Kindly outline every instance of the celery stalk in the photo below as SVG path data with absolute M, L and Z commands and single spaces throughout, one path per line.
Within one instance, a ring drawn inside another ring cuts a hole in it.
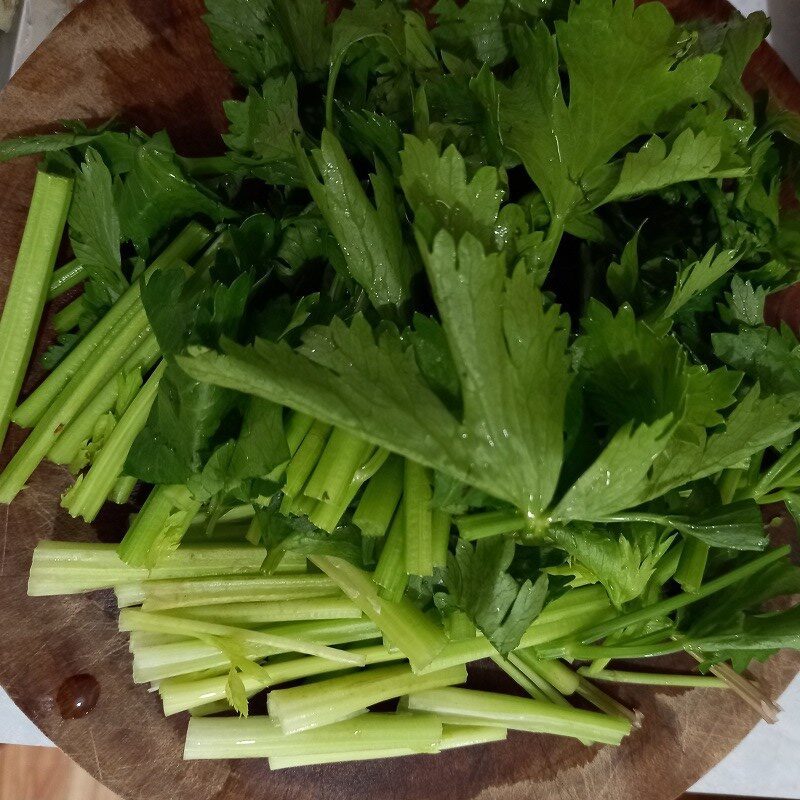
M 4 440 L 31 356 L 71 201 L 73 184 L 72 180 L 39 171 L 37 175 L 26 224 L 0 321 L 0 443 Z
M 685 541 L 675 575 L 676 580 L 685 592 L 694 593 L 699 589 L 702 583 L 710 550 L 710 546 L 696 539 L 689 538 Z
M 667 673 L 653 673 L 605 669 L 592 671 L 580 666 L 577 673 L 597 680 L 630 684 L 659 686 L 730 689 L 729 685 L 722 679 L 714 676 L 698 675 L 687 675 Z
M 290 461 L 286 469 L 284 492 L 289 497 L 293 498 L 301 495 L 305 485 L 324 449 L 332 427 L 325 423 L 314 421 Z
M 334 428 L 316 465 L 303 491 L 306 496 L 336 505 L 342 500 L 354 477 L 355 473 L 367 457 L 372 448 L 367 442 L 338 428 Z
M 461 666 L 438 671 L 423 676 L 415 674 L 408 665 L 394 665 L 367 669 L 346 675 L 292 688 L 275 690 L 269 693 L 267 702 L 269 715 L 278 721 L 284 733 L 294 733 L 324 726 L 353 717 L 370 706 L 402 695 L 465 682 L 467 677 L 465 668 Z
M 54 315 L 53 326 L 57 333 L 65 333 L 77 327 L 84 312 L 85 301 L 83 296 L 79 296 Z
M 432 490 L 429 470 L 409 460 L 405 460 L 403 507 L 405 518 L 405 567 L 409 575 L 428 576 L 433 574 L 432 516 L 431 504 Z
M 47 299 L 52 300 L 60 296 L 70 289 L 81 283 L 86 277 L 86 268 L 75 259 L 73 260 L 64 265 L 53 272 L 49 286 Z
M 120 475 L 116 480 L 108 496 L 108 500 L 113 503 L 119 505 L 123 505 L 129 502 L 132 494 L 137 484 L 137 479 L 131 476 Z
M 402 599 L 408 582 L 408 573 L 405 566 L 405 513 L 404 515 L 402 502 L 396 513 L 384 542 L 373 576 L 373 581 L 381 587 L 380 592 L 381 597 L 391 601 L 398 602 Z
M 367 484 L 353 516 L 353 522 L 361 530 L 363 535 L 369 537 L 383 537 L 388 531 L 402 494 L 403 488 L 404 464 L 400 457 L 392 454 L 381 468 Z
M 470 541 L 502 534 L 508 534 L 515 533 L 525 528 L 525 520 L 518 511 L 488 511 L 456 517 L 455 521 L 461 538 Z
M 368 574 L 340 558 L 321 556 L 315 556 L 310 560 L 337 583 L 345 594 L 380 628 L 386 638 L 406 655 L 415 670 L 424 669 L 447 643 L 442 629 L 407 600 L 394 602 L 380 598 L 377 586 Z

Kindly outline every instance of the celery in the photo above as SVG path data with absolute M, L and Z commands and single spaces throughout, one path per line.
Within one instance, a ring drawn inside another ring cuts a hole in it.
M 404 463 L 400 457 L 391 455 L 381 468 L 367 484 L 353 516 L 353 522 L 361 530 L 363 535 L 369 537 L 383 537 L 387 532 L 399 503 L 403 488 Z
M 0 444 L 4 441 L 13 410 L 18 398 L 31 354 L 44 307 L 54 265 L 63 234 L 72 195 L 73 180 L 39 171 L 37 175 L 26 224 L 0 321 Z
M 284 733 L 294 733 L 338 722 L 356 715 L 370 706 L 402 695 L 465 682 L 467 677 L 464 667 L 454 667 L 424 675 L 416 675 L 408 665 L 393 665 L 367 669 L 346 675 L 292 688 L 275 690 L 269 693 L 267 703 L 269 715 L 278 721 Z
M 313 418 L 308 415 L 298 412 L 294 412 L 290 414 L 286 427 L 286 436 L 288 448 L 291 455 L 294 455 L 307 434 L 311 428 L 314 422 Z
M 525 520 L 518 511 L 488 511 L 456 517 L 455 521 L 461 538 L 470 541 L 502 534 L 516 533 L 526 528 Z
M 446 567 L 450 541 L 451 517 L 447 514 L 437 509 L 432 509 L 432 516 L 431 545 L 433 567 L 442 569 Z
M 88 522 L 93 521 L 121 474 L 126 459 L 135 439 L 144 427 L 157 393 L 160 380 L 166 367 L 166 362 L 162 361 L 144 385 L 141 390 L 119 420 L 88 471 L 65 495 L 61 504 L 74 517 L 81 517 Z
M 722 679 L 714 676 L 696 675 L 686 675 L 667 673 L 651 673 L 604 669 L 591 671 L 584 667 L 580 667 L 577 672 L 582 675 L 589 676 L 597 680 L 619 683 L 673 687 L 684 687 L 730 689 L 729 685 Z
M 696 592 L 702 584 L 710 549 L 709 545 L 696 539 L 689 539 L 685 540 L 675 576 L 676 580 L 684 591 L 691 593 Z
M 373 447 L 366 442 L 336 427 L 332 432 L 319 459 L 302 492 L 309 497 L 334 504 L 338 504 L 343 499 L 356 471 L 368 456 Z
M 299 496 L 323 451 L 332 427 L 319 421 L 314 421 L 290 461 L 286 469 L 284 492 L 289 498 Z
M 446 642 L 443 630 L 409 601 L 392 602 L 379 596 L 378 588 L 368 574 L 340 558 L 320 556 L 314 556 L 311 561 L 333 579 L 341 588 L 381 630 L 386 638 L 403 652 L 416 670 L 427 666 L 442 649 Z
M 498 653 L 491 656 L 495 664 L 522 688 L 526 692 L 534 699 L 545 702 L 549 702 L 547 695 L 524 672 L 512 662 Z
M 79 296 L 54 315 L 53 326 L 57 333 L 65 333 L 77 327 L 84 312 L 85 306 L 85 301 L 83 296 Z
M 14 412 L 13 421 L 23 427 L 32 427 L 37 424 L 72 378 L 78 373 L 96 350 L 104 351 L 107 343 L 115 339 L 109 333 L 122 330 L 122 324 L 142 311 L 140 282 L 136 281 L 45 380 Z M 143 275 L 145 280 L 156 270 L 172 266 L 175 262 L 191 258 L 207 243 L 211 235 L 200 223 L 190 222 L 183 231 L 153 262 Z
M 444 724 L 441 740 L 439 744 L 440 751 L 500 741 L 507 739 L 507 729 L 499 726 L 465 725 L 455 726 Z
M 405 567 L 408 575 L 429 576 L 433 571 L 432 520 L 431 504 L 432 490 L 429 470 L 409 460 L 405 460 L 403 507 L 405 519 Z
M 123 561 L 133 566 L 153 566 L 177 547 L 200 507 L 200 502 L 195 500 L 185 486 L 156 486 L 151 493 L 119 546 L 119 554 Z
M 408 582 L 408 573 L 405 566 L 405 519 L 402 502 L 398 509 L 384 542 L 373 576 L 373 581 L 381 588 L 379 594 L 385 599 L 398 602 L 402 599 Z
M 133 609 L 124 609 L 120 612 L 119 625 L 121 631 L 140 630 L 193 637 L 200 636 L 228 637 L 241 644 L 255 646 L 264 645 L 289 652 L 296 652 L 328 659 L 337 663 L 363 667 L 365 659 L 357 654 L 295 638 L 277 635 L 263 631 L 257 631 L 209 622 L 192 620 L 166 614 L 150 613 Z
M 123 505 L 129 502 L 132 494 L 137 484 L 137 479 L 131 476 L 120 475 L 116 480 L 108 496 L 108 500 L 113 503 L 119 505 Z
M 241 626 L 265 625 L 270 623 L 321 619 L 359 619 L 362 615 L 360 609 L 350 600 L 343 596 L 333 596 L 252 602 L 234 603 L 219 605 L 205 605 L 176 609 L 172 613 L 177 616 L 189 619 L 209 621 Z
M 367 713 L 352 719 L 332 724 L 323 728 L 306 731 L 287 736 L 275 720 L 268 717 L 252 717 L 245 719 L 192 719 L 189 724 L 184 757 L 190 759 L 287 757 L 301 759 L 308 759 L 320 754 L 345 756 L 354 751 L 366 754 L 388 749 L 402 748 L 409 753 L 436 752 L 442 735 L 442 724 L 435 716 L 426 714 Z M 317 763 L 309 760 L 301 763 Z
M 224 576 L 178 580 L 154 581 L 144 585 L 145 607 L 152 611 L 194 606 L 304 598 L 337 596 L 341 594 L 339 587 L 329 576 L 317 574 L 282 574 L 266 576 L 261 574 Z
M 499 724 L 508 729 L 578 738 L 604 743 L 618 745 L 631 729 L 630 722 L 617 717 L 579 709 L 561 707 L 535 700 L 505 695 L 496 693 L 453 688 L 439 688 L 409 694 L 409 706 L 410 710 L 427 711 L 442 715 L 442 722 L 447 722 L 448 715 L 453 715 L 463 720 L 472 719 L 475 724 Z
M 47 299 L 52 300 L 60 296 L 70 289 L 75 287 L 85 279 L 87 274 L 84 266 L 74 259 L 53 272 L 49 286 Z
M 190 681 L 184 678 L 168 679 L 160 683 L 159 690 L 166 715 L 177 713 L 201 704 L 223 699 L 225 695 L 227 675 L 217 675 Z M 348 667 L 326 659 L 312 656 L 265 663 L 265 669 L 269 678 L 263 681 L 243 674 L 242 680 L 246 693 L 250 696 L 270 686 L 347 669 Z M 348 651 L 364 657 L 366 665 L 371 665 L 402 660 L 402 654 L 389 652 L 384 645 L 374 645 L 354 649 Z

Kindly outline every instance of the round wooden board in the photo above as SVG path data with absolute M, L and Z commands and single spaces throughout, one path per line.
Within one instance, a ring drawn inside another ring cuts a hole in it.
M 132 683 L 126 636 L 117 632 L 115 603 L 109 592 L 72 598 L 28 599 L 25 586 L 33 547 L 42 538 L 95 538 L 121 524 L 111 516 L 93 530 L 70 519 L 59 507 L 58 497 L 69 478 L 63 470 L 45 465 L 14 504 L 0 514 L 0 681 L 15 701 L 49 737 L 102 782 L 128 800 L 284 800 L 372 798 L 387 800 L 563 800 L 589 797 L 670 800 L 690 786 L 736 744 L 757 721 L 754 713 L 729 694 L 696 691 L 621 691 L 620 699 L 643 710 L 646 724 L 619 748 L 590 748 L 556 737 L 512 736 L 508 742 L 438 756 L 270 773 L 265 762 L 182 762 L 185 715 L 164 719 L 157 696 Z M 81 118 L 93 123 L 117 115 L 149 131 L 167 127 L 180 151 L 191 155 L 215 151 L 224 121 L 219 102 L 233 91 L 229 77 L 214 56 L 201 18 L 202 0 L 87 0 L 41 46 L 0 96 L 0 137 L 53 129 L 53 120 Z M 36 165 L 27 160 L 0 166 L 0 295 L 5 293 L 25 219 Z M 95 675 L 102 689 L 97 708 L 82 720 L 63 721 L 56 708 L 54 697 L 63 680 L 82 671 Z M 773 53 L 764 47 L 755 59 L 753 86 L 766 80 L 784 103 L 800 107 L 800 89 Z M 783 653 L 759 671 L 767 688 L 777 696 L 800 668 L 800 654 Z M 673 3 L 681 15 L 727 13 L 724 2 Z M 4 455 L 20 442 L 19 432 L 14 432 Z M 484 673 L 482 683 L 499 680 Z

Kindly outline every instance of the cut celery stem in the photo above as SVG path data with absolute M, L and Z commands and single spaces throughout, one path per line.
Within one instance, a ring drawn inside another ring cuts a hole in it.
M 541 690 L 526 674 L 509 660 L 498 653 L 492 656 L 492 661 L 534 699 L 544 702 L 549 702 L 549 698 Z
M 668 655 L 684 651 L 690 647 L 690 642 L 668 641 L 654 644 L 643 643 L 628 645 L 616 645 L 594 644 L 585 645 L 578 642 L 556 642 L 551 645 L 546 644 L 537 650 L 540 657 L 544 660 L 563 658 L 570 660 L 621 659 L 639 659 L 656 657 Z M 576 637 L 580 637 L 580 632 L 576 632 Z
M 463 719 L 470 718 L 477 724 L 495 723 L 509 729 L 571 737 L 616 745 L 630 732 L 631 727 L 627 720 L 594 712 L 562 707 L 530 699 L 468 689 L 440 688 L 409 694 L 409 706 L 410 710 L 427 711 L 442 715 L 442 720 L 446 722 L 448 714 L 454 714 Z
M 306 496 L 337 505 L 343 500 L 356 472 L 373 448 L 369 443 L 338 428 L 334 428 L 316 465 L 303 491 Z
M 389 601 L 399 602 L 403 597 L 408 581 L 408 574 L 405 564 L 405 516 L 403 512 L 403 505 L 401 501 L 384 542 L 373 576 L 373 580 L 380 588 L 380 595 Z
M 33 349 L 60 243 L 62 239 L 72 195 L 73 180 L 38 171 L 26 223 L 0 321 L 0 443 L 4 442 L 9 423 L 20 392 Z
M 284 622 L 321 619 L 359 619 L 362 615 L 360 609 L 345 596 L 333 596 L 254 602 L 233 603 L 221 605 L 204 605 L 172 610 L 175 616 L 193 620 L 217 622 L 242 627 L 249 627 L 278 622 Z
M 450 612 L 444 619 L 444 623 L 447 636 L 450 641 L 457 641 L 475 639 L 477 634 L 475 625 L 465 612 L 456 609 Z
M 388 641 L 403 652 L 416 670 L 424 669 L 447 644 L 443 630 L 405 598 L 398 603 L 380 598 L 377 586 L 368 574 L 342 559 L 330 556 L 314 556 L 310 560 L 337 583 L 342 590 L 381 630 Z
M 178 547 L 183 536 L 200 508 L 201 503 L 193 498 L 186 486 L 166 485 L 154 488 L 120 544 L 118 552 L 123 561 L 133 566 L 153 566 L 168 553 Z
M 48 291 L 48 300 L 52 300 L 60 296 L 70 289 L 75 287 L 85 279 L 87 274 L 84 266 L 77 261 L 77 259 L 74 259 L 53 272 Z
M 289 462 L 286 472 L 284 491 L 287 496 L 293 498 L 301 494 L 306 483 L 322 453 L 331 430 L 331 426 L 315 420 Z
M 585 667 L 579 667 L 578 673 L 591 677 L 597 680 L 619 683 L 674 687 L 684 687 L 730 689 L 729 685 L 722 679 L 714 676 L 696 675 L 682 675 L 667 673 L 647 673 L 630 671 L 601 669 L 601 670 L 590 671 Z
M 241 575 L 223 575 L 182 580 L 151 581 L 144 585 L 145 598 L 144 605 L 146 609 L 155 611 L 196 606 L 302 598 L 341 596 L 341 591 L 336 582 L 326 575 L 304 574 L 278 574 L 267 576 L 261 574 Z
M 137 484 L 137 478 L 130 476 L 121 475 L 116 480 L 113 487 L 108 496 L 109 501 L 118 505 L 123 505 L 128 503 Z
M 507 729 L 497 726 L 467 725 L 454 726 L 443 724 L 442 737 L 439 746 L 440 751 L 501 741 L 507 739 Z
M 432 563 L 434 568 L 444 569 L 446 566 L 450 540 L 451 516 L 438 509 L 432 509 L 432 531 L 431 535 L 432 547 Z
M 185 640 L 167 644 L 141 648 L 134 651 L 133 678 L 136 683 L 145 683 L 208 670 L 223 670 L 227 673 L 229 661 L 219 648 L 204 641 Z M 328 645 L 343 644 L 373 640 L 380 635 L 377 629 L 369 620 L 337 620 L 290 623 L 271 626 L 265 630 L 280 636 Z M 254 644 L 243 647 L 249 659 L 261 659 L 289 651 L 262 643 Z
M 298 412 L 292 412 L 289 417 L 286 427 L 286 436 L 288 448 L 291 455 L 295 454 L 314 423 L 314 419 L 309 415 Z
M 54 329 L 59 333 L 65 333 L 77 327 L 84 312 L 85 301 L 83 296 L 79 296 L 54 315 L 53 322 Z
M 399 456 L 391 455 L 377 473 L 367 484 L 353 516 L 353 522 L 362 532 L 363 536 L 378 538 L 386 535 L 401 498 L 404 480 L 404 462 Z
M 168 679 L 160 683 L 159 690 L 165 715 L 175 714 L 199 705 L 224 699 L 228 675 L 217 675 L 189 681 L 184 678 Z M 269 678 L 263 680 L 247 675 L 241 676 L 245 691 L 249 697 L 267 688 L 283 683 L 349 669 L 347 665 L 338 664 L 327 659 L 311 656 L 266 663 L 264 668 Z M 383 645 L 374 645 L 349 650 L 365 659 L 366 666 L 402 660 L 402 654 L 389 652 Z
M 580 684 L 580 678 L 558 660 L 545 660 L 537 658 L 535 650 L 526 648 L 515 652 L 515 656 L 531 670 L 537 672 L 563 695 L 569 696 L 578 691 Z
M 346 756 L 353 751 L 372 752 L 392 748 L 405 748 L 411 753 L 437 751 L 442 734 L 442 725 L 436 716 L 425 714 L 368 713 L 353 719 L 335 723 L 327 727 L 286 736 L 275 720 L 268 717 L 192 719 L 189 724 L 184 755 L 186 759 L 247 758 L 282 757 L 311 758 L 320 753 Z
M 363 657 L 346 651 L 294 638 L 288 638 L 262 631 L 258 631 L 210 622 L 193 620 L 162 613 L 150 613 L 135 609 L 122 609 L 119 618 L 119 627 L 121 631 L 145 630 L 153 632 L 190 636 L 204 636 L 229 637 L 242 644 L 249 645 L 263 645 L 327 659 L 337 663 L 355 666 L 362 666 L 366 663 Z
M 81 517 L 89 523 L 94 520 L 122 472 L 126 459 L 135 439 L 144 427 L 157 394 L 160 381 L 166 367 L 166 361 L 161 361 L 119 420 L 88 471 L 65 495 L 61 504 L 74 517 Z
M 759 556 L 748 563 L 704 584 L 693 594 L 684 593 L 658 602 L 639 610 L 623 614 L 584 631 L 580 635 L 581 641 L 588 644 L 604 637 L 615 631 L 652 619 L 662 617 L 707 597 L 760 571 L 770 564 L 787 556 L 791 550 L 787 545 Z
M 693 593 L 697 591 L 702 584 L 710 549 L 709 545 L 696 539 L 690 538 L 684 542 L 681 555 L 675 575 L 676 580 L 685 592 Z
M 459 531 L 460 538 L 471 541 L 503 534 L 513 534 L 525 529 L 526 525 L 524 517 L 518 511 L 489 511 L 455 517 L 455 523 Z
M 0 503 L 10 503 L 19 492 L 65 428 L 114 374 L 124 367 L 130 356 L 145 342 L 150 342 L 151 352 L 157 352 L 157 343 L 147 324 L 145 313 L 143 309 L 131 322 L 125 336 L 121 335 L 114 341 L 109 341 L 105 350 L 99 351 L 84 365 L 84 369 L 73 377 L 60 393 L 52 406 L 41 418 L 0 476 Z
M 432 492 L 430 472 L 427 468 L 409 460 L 405 460 L 403 502 L 402 507 L 405 518 L 405 567 L 409 575 L 429 576 L 433 573 L 432 516 L 431 504 Z
M 114 340 L 115 336 L 109 337 L 109 332 L 122 330 L 122 324 L 141 311 L 141 281 L 136 281 L 111 308 L 108 312 L 49 375 L 45 380 L 15 411 L 13 419 L 21 427 L 32 427 L 38 423 L 62 391 L 97 349 L 104 350 L 108 342 Z M 191 258 L 207 243 L 211 235 L 200 223 L 190 222 L 183 231 L 153 262 L 142 277 L 146 280 L 154 271 L 169 267 L 179 261 Z
M 423 676 L 415 674 L 408 665 L 392 665 L 383 667 L 369 668 L 353 673 L 291 688 L 275 690 L 269 693 L 267 701 L 268 713 L 278 721 L 283 732 L 289 734 L 320 727 L 347 719 L 378 703 L 407 694 L 465 682 L 467 678 L 466 669 L 462 666 L 437 671 Z

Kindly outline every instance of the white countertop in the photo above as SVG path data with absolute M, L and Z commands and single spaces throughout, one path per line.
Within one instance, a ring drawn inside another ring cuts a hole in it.
M 733 752 L 697 783 L 693 790 L 711 794 L 725 794 L 800 800 L 800 675 L 779 699 L 783 710 L 778 724 L 770 725 L 762 722 L 737 746 Z M 770 41 L 795 70 L 800 75 L 800 0 L 731 0 L 744 14 L 756 10 L 767 10 L 773 18 L 774 24 Z M 24 5 L 24 27 L 19 33 L 20 51 L 27 55 L 64 13 L 65 9 L 75 4 L 74 0 L 34 0 L 28 0 Z M 0 743 L 52 746 L 48 739 L 15 706 L 0 687 Z M 15 60 L 15 66 L 22 62 L 19 56 Z

